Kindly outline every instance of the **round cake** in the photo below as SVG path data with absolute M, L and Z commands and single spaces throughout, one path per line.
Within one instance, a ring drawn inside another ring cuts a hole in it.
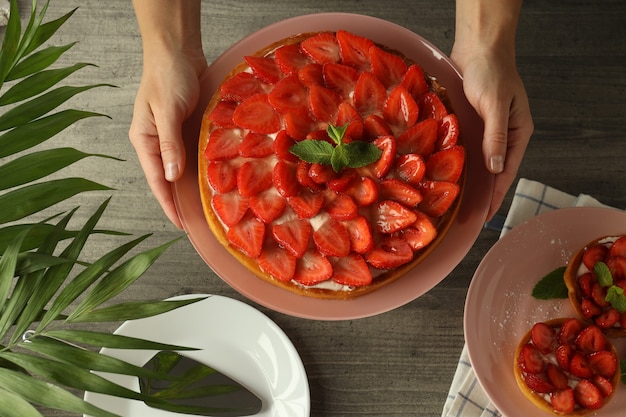
M 259 278 L 298 294 L 322 298 L 349 298 L 370 292 L 403 276 L 425 258 L 441 240 L 455 218 L 463 185 L 465 158 L 458 122 L 442 85 L 399 52 L 364 37 L 341 31 L 305 33 L 286 38 L 242 59 L 220 85 L 205 110 L 199 140 L 199 184 L 204 213 L 211 230 L 227 250 Z
M 570 301 L 574 309 L 584 322 L 597 324 L 609 337 L 626 337 L 626 298 L 623 294 L 626 289 L 626 236 L 605 236 L 588 243 L 573 256 L 567 266 L 564 276 Z
M 588 325 L 575 318 L 563 318 L 536 323 L 520 341 L 514 357 L 514 372 L 516 381 L 520 389 L 529 400 L 541 410 L 558 415 L 583 416 L 602 408 L 612 397 L 620 382 L 620 364 L 616 349 L 600 328 L 592 324 Z

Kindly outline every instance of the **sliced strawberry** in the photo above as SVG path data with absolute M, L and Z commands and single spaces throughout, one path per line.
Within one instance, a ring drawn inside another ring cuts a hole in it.
M 606 262 L 609 269 L 613 278 L 614 282 L 621 280 L 626 279 L 626 258 L 619 256 L 610 256 Z
M 426 177 L 435 181 L 442 181 L 456 183 L 461 176 L 463 169 L 465 158 L 465 148 L 458 145 L 433 153 L 426 163 Z
M 286 198 L 288 197 L 295 196 L 300 191 L 301 187 L 297 180 L 297 164 L 282 160 L 278 160 L 273 169 L 272 179 L 274 186 L 278 191 L 280 195 Z
M 296 44 L 289 44 L 279 47 L 275 52 L 275 61 L 276 65 L 282 73 L 288 76 L 297 75 L 299 70 L 309 64 L 310 60 L 300 52 L 300 47 Z
M 323 65 L 316 63 L 311 63 L 301 68 L 298 72 L 298 78 L 302 84 L 308 87 L 315 85 L 324 85 L 323 70 Z
M 269 188 L 272 184 L 272 173 L 270 165 L 265 160 L 259 159 L 251 159 L 242 164 L 237 173 L 237 186 L 240 194 L 245 197 L 251 197 Z
M 572 354 L 572 357 L 570 361 L 569 370 L 572 374 L 579 378 L 588 378 L 592 376 L 593 372 L 589 365 L 587 357 L 580 352 L 578 350 Z
M 384 136 L 389 136 L 394 134 L 391 128 L 384 118 L 376 114 L 371 114 L 366 116 L 363 120 L 363 136 L 367 139 L 375 140 L 379 137 Z
M 594 267 L 597 262 L 604 262 L 607 258 L 609 250 L 606 246 L 599 244 L 595 244 L 586 249 L 583 254 L 582 259 L 583 264 L 590 270 L 593 271 Z
M 460 188 L 456 183 L 433 181 L 425 181 L 420 188 L 423 198 L 422 202 L 419 204 L 418 208 L 430 217 L 440 217 L 449 210 L 459 193 Z
M 396 171 L 399 178 L 409 184 L 416 186 L 418 186 L 422 181 L 426 172 L 426 164 L 423 158 L 418 154 L 411 153 L 398 156 L 396 163 Z
M 350 239 L 351 250 L 356 253 L 363 254 L 371 250 L 374 245 L 372 234 L 369 222 L 365 217 L 360 215 L 344 223 L 346 226 Z
M 299 80 L 296 75 L 286 77 L 277 82 L 272 90 L 268 95 L 268 101 L 275 109 L 281 113 L 294 112 L 298 114 L 308 112 L 308 93 L 306 88 Z
M 597 386 L 601 393 L 605 398 L 611 395 L 614 389 L 612 384 L 610 380 L 603 377 L 599 375 L 595 375 L 591 378 L 591 382 L 596 386 Z
M 399 231 L 413 224 L 417 220 L 417 216 L 415 212 L 407 208 L 398 202 L 390 200 L 384 200 L 376 205 L 375 212 L 374 226 L 378 232 L 389 234 Z
M 556 389 L 560 390 L 565 389 L 568 385 L 569 380 L 565 373 L 557 366 L 549 362 L 546 369 L 546 374 L 549 382 L 554 385 Z
M 447 110 L 445 106 L 439 97 L 433 92 L 428 92 L 421 97 L 419 102 L 420 112 L 420 117 L 423 119 L 431 118 L 437 120 L 438 122 L 442 121 L 444 117 L 448 114 Z
M 394 132 L 398 134 L 402 133 L 407 129 L 415 125 L 418 119 L 419 107 L 407 89 L 400 85 L 398 85 L 390 92 L 384 105 L 383 110 L 383 116 Z
M 446 149 L 451 147 L 457 145 L 459 136 L 459 128 L 457 116 L 454 114 L 447 114 L 441 121 L 438 127 L 438 132 L 436 145 L 436 149 L 439 150 Z
M 300 45 L 302 52 L 316 63 L 323 64 L 337 62 L 341 60 L 338 44 L 335 35 L 331 33 L 324 32 L 310 37 L 303 41 Z
M 370 61 L 372 66 L 372 72 L 382 83 L 386 89 L 390 89 L 400 83 L 404 76 L 407 70 L 407 65 L 401 57 L 395 54 L 386 51 L 376 46 L 372 46 L 369 50 Z
M 620 256 L 618 257 L 626 258 L 626 236 L 621 236 L 611 245 L 609 254 L 610 256 L 615 257 Z
M 374 163 L 369 165 L 372 169 L 374 175 L 378 178 L 384 177 L 389 171 L 394 164 L 396 152 L 396 140 L 394 136 L 381 136 L 372 143 L 382 151 L 380 158 Z
M 565 321 L 561 326 L 558 336 L 558 340 L 559 344 L 564 345 L 570 345 L 575 343 L 575 340 L 578 335 L 584 328 L 584 324 L 579 320 L 575 318 L 572 318 Z
M 553 351 L 555 347 L 556 339 L 556 333 L 554 329 L 550 326 L 542 322 L 534 324 L 531 330 L 531 339 L 533 343 L 543 354 L 547 354 Z
M 238 149 L 241 142 L 242 138 L 238 131 L 234 129 L 219 128 L 212 131 L 211 133 L 204 153 L 206 158 L 210 161 L 215 161 L 228 160 L 238 156 Z
M 592 290 L 595 283 L 597 283 L 597 278 L 595 274 L 591 272 L 586 272 L 578 277 L 578 283 L 582 293 L 584 297 L 592 297 Z
M 356 171 L 350 169 L 348 170 L 344 170 L 341 172 L 334 178 L 328 181 L 327 185 L 328 189 L 332 190 L 339 193 L 343 193 L 347 191 L 354 183 L 357 177 Z
M 280 71 L 276 65 L 274 59 L 268 57 L 252 56 L 245 56 L 244 59 L 251 69 L 253 74 L 258 78 L 263 81 L 272 84 L 276 83 L 280 79 L 281 75 Z
M 555 352 L 557 363 L 563 370 L 569 371 L 569 368 L 573 351 L 572 346 L 568 344 L 564 344 L 558 346 Z
M 338 93 L 330 89 L 320 86 L 312 86 L 309 91 L 309 105 L 311 112 L 316 119 L 323 122 L 327 122 L 335 119 L 340 104 L 342 100 Z
M 246 213 L 249 206 L 249 200 L 247 197 L 243 197 L 236 191 L 232 191 L 224 194 L 215 194 L 212 198 L 212 207 L 220 219 L 226 226 L 231 227 L 239 223 Z
M 386 99 L 387 93 L 385 86 L 370 72 L 363 72 L 360 75 L 356 83 L 354 93 L 354 106 L 361 115 L 364 116 L 371 114 L 382 114 L 382 110 Z
M 617 370 L 617 366 L 618 364 L 616 356 L 610 351 L 603 350 L 601 351 L 591 353 L 588 357 L 588 363 L 593 373 L 601 376 L 607 378 L 612 378 Z
M 254 216 L 248 215 L 243 218 L 239 223 L 229 229 L 227 233 L 228 239 L 233 246 L 237 248 L 247 256 L 255 259 L 259 257 L 261 253 L 265 236 L 265 224 Z
M 218 193 L 226 193 L 233 190 L 237 184 L 237 171 L 233 164 L 229 161 L 209 161 L 207 168 L 207 179 L 211 187 Z
M 309 176 L 311 180 L 318 184 L 324 184 L 336 177 L 336 174 L 330 165 L 321 164 L 319 163 L 312 163 L 309 169 Z
M 237 106 L 237 102 L 225 101 L 220 101 L 209 115 L 208 119 L 216 126 L 224 128 L 231 128 L 236 127 L 233 117 L 234 112 Z
M 304 140 L 311 131 L 316 129 L 316 124 L 313 120 L 308 114 L 304 114 L 295 112 L 288 112 L 285 116 L 285 130 L 289 136 L 298 141 Z
M 607 287 L 603 287 L 598 281 L 592 285 L 591 294 L 591 298 L 593 299 L 594 303 L 603 308 L 609 306 L 610 304 L 606 299 L 607 291 Z
M 359 138 L 363 137 L 364 125 L 362 118 L 353 106 L 349 103 L 344 101 L 339 106 L 334 124 L 337 126 L 343 126 L 347 125 L 345 136 L 355 138 Z
M 344 257 L 338 259 L 333 265 L 334 274 L 333 275 L 333 280 L 339 284 L 353 287 L 357 287 L 371 284 L 373 278 L 370 269 L 362 256 L 355 253 L 351 253 Z
M 523 378 L 527 386 L 532 390 L 537 393 L 543 394 L 544 393 L 550 393 L 556 390 L 556 389 L 545 377 L 540 374 L 527 373 L 523 374 Z
M 356 83 L 359 77 L 359 73 L 354 68 L 337 63 L 329 63 L 324 65 L 323 64 L 322 72 L 325 86 L 339 94 L 343 99 L 347 99 L 350 97 L 350 93 L 354 90 Z
M 586 297 L 581 300 L 581 310 L 584 317 L 589 319 L 601 314 L 602 308 L 595 303 L 591 297 Z
M 288 252 L 286 249 L 282 248 L 270 241 L 265 243 L 261 254 L 258 259 L 259 267 L 265 272 L 270 275 L 275 279 L 282 282 L 288 282 L 293 278 L 296 266 L 296 257 Z
M 298 195 L 292 196 L 287 199 L 289 205 L 300 218 L 310 218 L 318 214 L 322 207 L 324 202 L 324 195 L 320 192 L 313 191 L 307 188 L 303 188 Z
M 277 132 L 281 129 L 281 120 L 279 115 L 270 104 L 266 94 L 256 94 L 251 96 L 241 103 L 233 113 L 233 121 L 240 127 L 262 134 L 269 134 Z
M 267 135 L 253 132 L 250 132 L 244 136 L 238 148 L 239 155 L 248 158 L 262 158 L 270 155 L 274 153 L 274 142 L 272 138 Z
M 308 250 L 302 258 L 297 259 L 296 270 L 293 279 L 303 285 L 310 286 L 318 284 L 329 279 L 333 274 L 332 265 L 324 255 L 314 250 Z
M 347 256 L 350 252 L 350 240 L 348 231 L 344 225 L 340 222 L 332 219 L 327 219 L 313 234 L 313 239 L 318 250 L 323 254 L 327 256 L 333 256 L 342 257 Z
M 583 407 L 591 410 L 598 409 L 602 407 L 603 401 L 602 395 L 598 388 L 591 382 L 589 380 L 583 379 L 578 383 L 574 389 L 574 396 L 577 403 Z
M 519 366 L 523 372 L 531 374 L 539 374 L 545 370 L 546 364 L 543 360 L 541 353 L 533 344 L 528 343 L 522 347 L 519 354 L 518 361 Z
M 550 398 L 551 404 L 555 411 L 559 413 L 566 414 L 572 413 L 574 411 L 576 404 L 575 400 L 574 391 L 572 387 L 566 387 L 566 388 L 553 392 Z
M 429 90 L 428 84 L 425 79 L 424 72 L 421 66 L 417 64 L 413 64 L 408 67 L 400 83 L 400 84 L 407 89 L 415 100 L 417 100 Z
M 425 158 L 429 157 L 435 150 L 437 136 L 437 122 L 433 119 L 426 119 L 416 124 L 398 137 L 398 153 L 403 154 L 417 154 L 421 155 Z
M 349 220 L 355 218 L 358 214 L 358 206 L 349 195 L 337 193 L 331 190 L 326 194 L 325 209 L 332 219 L 341 221 L 342 220 Z
M 312 190 L 322 190 L 323 186 L 317 183 L 309 176 L 309 172 L 311 164 L 305 161 L 300 160 L 297 167 L 296 174 L 296 178 L 298 182 L 301 186 L 310 188 Z
M 436 237 L 438 233 L 437 229 L 428 216 L 418 211 L 415 211 L 417 218 L 416 222 L 402 231 L 402 236 L 409 244 L 414 251 L 422 249 L 430 244 Z
M 280 159 L 291 162 L 296 162 L 299 160 L 297 156 L 291 153 L 291 148 L 296 142 L 289 136 L 285 130 L 279 131 L 274 140 L 274 152 L 276 156 Z
M 407 242 L 403 239 L 399 237 L 386 237 L 369 252 L 364 255 L 365 258 L 368 264 L 377 269 L 381 269 L 383 270 L 396 268 L 409 262 L 413 259 L 413 251 Z
M 357 177 L 350 188 L 345 192 L 351 196 L 358 206 L 363 207 L 370 206 L 378 200 L 378 194 L 379 194 L 377 185 L 375 181 L 369 177 Z
M 285 199 L 277 193 L 276 189 L 270 188 L 260 193 L 250 197 L 250 201 L 249 202 L 251 211 L 255 214 L 255 216 L 268 225 L 283 214 L 287 203 Z
M 313 232 L 312 226 L 308 220 L 300 219 L 295 219 L 278 224 L 274 224 L 272 228 L 272 234 L 277 243 L 284 247 L 287 251 L 298 258 L 302 257 L 308 248 L 310 239 Z
M 369 55 L 369 51 L 370 47 L 374 46 L 374 42 L 367 38 L 359 36 L 343 30 L 339 30 L 336 34 L 337 41 L 339 45 L 341 58 L 343 64 L 351 66 L 360 70 L 369 70 L 371 67 Z
M 416 207 L 422 200 L 422 196 L 419 190 L 401 180 L 394 178 L 390 178 L 388 179 L 383 179 L 379 185 L 379 192 L 380 198 L 396 201 L 407 207 Z
M 261 81 L 252 74 L 247 72 L 239 72 L 223 83 L 220 87 L 220 93 L 222 100 L 240 102 L 255 94 L 263 92 L 263 85 Z

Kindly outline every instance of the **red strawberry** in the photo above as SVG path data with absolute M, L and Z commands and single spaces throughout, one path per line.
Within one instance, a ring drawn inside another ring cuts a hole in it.
M 408 68 L 400 83 L 404 87 L 408 90 L 414 99 L 417 100 L 424 94 L 429 90 L 428 84 L 425 79 L 423 70 L 421 66 L 417 64 L 411 64 Z
M 377 269 L 392 269 L 410 262 L 413 258 L 413 251 L 407 242 L 403 239 L 399 237 L 386 237 L 369 252 L 364 255 L 365 258 L 368 264 Z
M 553 392 L 550 398 L 551 404 L 554 409 L 558 412 L 564 414 L 568 414 L 573 412 L 576 405 L 575 401 L 574 390 L 570 387 L 565 387 L 567 388 Z
M 371 72 L 363 72 L 360 75 L 356 83 L 353 98 L 355 107 L 361 115 L 378 114 L 382 114 L 382 110 L 387 96 L 387 92 L 385 87 Z
M 582 259 L 583 264 L 589 269 L 593 271 L 594 267 L 597 262 L 604 262 L 607 258 L 609 250 L 606 246 L 599 244 L 595 244 L 586 249 L 583 254 Z
M 289 136 L 297 141 L 304 140 L 310 132 L 316 128 L 316 124 L 308 114 L 304 114 L 295 112 L 289 112 L 284 116 L 285 124 L 285 130 Z
M 270 166 L 265 160 L 257 159 L 251 159 L 244 163 L 239 169 L 237 173 L 237 185 L 239 192 L 242 196 L 249 197 L 253 196 L 269 188 L 272 184 L 272 172 Z
M 365 38 L 343 30 L 339 30 L 336 34 L 337 41 L 339 45 L 341 58 L 343 64 L 351 66 L 361 70 L 369 70 L 371 66 L 369 56 L 369 48 L 374 46 L 374 42 L 369 39 Z
M 407 70 L 407 66 L 403 59 L 397 55 L 386 51 L 376 46 L 372 46 L 369 50 L 370 61 L 372 66 L 372 72 L 382 83 L 386 89 L 390 89 L 400 83 Z
M 591 297 L 584 297 L 581 302 L 581 309 L 584 317 L 588 318 L 592 318 L 602 313 L 601 307 L 596 304 Z
M 355 218 L 358 214 L 358 207 L 354 201 L 349 195 L 337 193 L 332 190 L 325 194 L 326 197 L 325 202 L 325 209 L 332 219 L 341 221 L 342 220 L 349 220 Z
M 579 378 L 588 378 L 592 376 L 593 372 L 585 355 L 580 352 L 574 352 L 570 361 L 569 370 L 572 374 Z
M 372 169 L 374 175 L 378 178 L 384 177 L 389 171 L 394 164 L 396 152 L 396 139 L 392 136 L 381 136 L 372 143 L 382 151 L 380 158 L 375 162 L 369 165 Z
M 610 308 L 602 313 L 598 316 L 594 320 L 597 326 L 603 329 L 607 329 L 612 327 L 618 323 L 620 319 L 620 314 L 618 310 L 614 308 Z
M 231 244 L 237 248 L 247 256 L 255 259 L 259 257 L 261 253 L 265 236 L 265 224 L 254 216 L 250 215 L 245 217 L 237 224 L 229 229 L 227 233 L 227 237 Z
M 291 254 L 286 250 L 271 242 L 266 242 L 261 254 L 258 259 L 259 265 L 262 270 L 277 280 L 283 282 L 288 282 L 293 278 L 296 266 L 296 257 Z
M 569 371 L 569 368 L 573 352 L 572 345 L 564 344 L 558 346 L 555 352 L 556 359 L 559 366 L 564 370 Z
M 296 219 L 273 225 L 272 232 L 274 239 L 290 253 L 298 258 L 302 257 L 306 251 L 309 245 L 309 241 L 313 231 L 311 224 L 307 220 L 299 219 Z
M 219 193 L 226 193 L 234 189 L 237 184 L 237 173 L 236 169 L 230 161 L 209 161 L 207 168 L 207 179 L 212 188 Z
M 587 353 L 598 352 L 596 351 L 604 350 L 607 342 L 605 337 L 601 330 L 598 327 L 591 325 L 582 330 L 577 337 L 575 341 L 578 348 Z
M 586 272 L 578 277 L 578 283 L 582 293 L 586 297 L 592 297 L 592 290 L 595 283 L 597 283 L 597 278 L 594 273 L 590 272 Z
M 430 156 L 434 152 L 437 138 L 437 122 L 433 119 L 426 119 L 416 124 L 398 137 L 398 153 L 403 154 L 418 154 L 426 158 Z
M 233 120 L 238 126 L 258 133 L 267 134 L 278 132 L 281 128 L 281 120 L 279 115 L 270 104 L 266 94 L 256 94 L 251 96 L 241 103 L 233 113 Z
M 531 332 L 531 338 L 534 344 L 543 354 L 547 354 L 553 351 L 555 347 L 556 339 L 556 333 L 554 329 L 550 326 L 545 323 L 540 322 L 533 325 Z
M 339 258 L 333 265 L 334 274 L 332 279 L 337 283 L 354 287 L 357 287 L 371 284 L 373 278 L 370 270 L 367 264 L 361 255 L 353 253 L 341 258 Z
M 297 260 L 295 273 L 293 279 L 303 285 L 314 285 L 327 280 L 333 275 L 333 271 L 332 266 L 326 257 L 317 251 L 313 250 L 308 250 L 305 255 Z
M 274 142 L 271 137 L 266 135 L 252 132 L 245 135 L 238 149 L 240 156 L 248 158 L 260 158 L 268 156 L 274 153 Z
M 555 386 L 556 389 L 560 390 L 565 389 L 568 385 L 568 376 L 557 366 L 549 362 L 546 369 L 546 374 L 550 383 Z
M 374 224 L 377 231 L 383 233 L 390 234 L 404 229 L 417 221 L 417 216 L 415 212 L 407 208 L 398 202 L 390 200 L 384 200 L 377 204 L 375 211 L 375 215 Z
M 252 56 L 245 56 L 244 59 L 251 69 L 253 74 L 258 78 L 263 81 L 272 84 L 276 83 L 280 78 L 281 74 L 278 68 L 275 63 L 274 59 L 268 57 Z
M 442 121 L 443 119 L 448 113 L 446 108 L 439 97 L 433 92 L 428 92 L 422 96 L 418 104 L 420 108 L 420 117 L 423 119 L 432 118 L 438 121 Z
M 611 245 L 609 255 L 612 257 L 617 257 L 617 256 L 621 257 L 626 258 L 626 236 L 621 236 Z
M 407 207 L 416 207 L 422 200 L 422 195 L 418 190 L 405 182 L 395 178 L 391 178 L 387 179 L 383 179 L 379 185 L 379 194 L 381 199 L 386 199 L 396 201 Z
M 619 256 L 610 256 L 606 263 L 610 271 L 615 283 L 616 283 L 620 280 L 626 279 L 626 258 Z
M 302 52 L 315 62 L 322 64 L 335 62 L 339 62 L 340 60 L 339 46 L 333 33 L 325 33 L 320 33 L 304 40 L 300 45 Z
M 537 393 L 550 393 L 556 390 L 556 388 L 540 374 L 527 373 L 523 374 L 523 378 L 527 386 L 532 390 Z
M 220 93 L 223 100 L 230 101 L 240 102 L 253 95 L 258 93 L 262 93 L 263 91 L 262 83 L 253 74 L 246 72 L 239 72 L 228 80 L 223 83 L 220 87 Z
M 320 192 L 313 191 L 307 188 L 303 188 L 300 193 L 287 199 L 288 203 L 299 218 L 310 218 L 318 214 L 322 207 L 324 202 L 324 195 Z
M 407 183 L 415 186 L 419 185 L 422 181 L 426 172 L 426 164 L 423 158 L 418 154 L 411 153 L 398 156 L 396 163 L 396 171 L 399 178 Z
M 212 207 L 220 219 L 226 226 L 231 227 L 239 223 L 246 213 L 249 206 L 249 199 L 246 197 L 242 197 L 236 190 L 225 194 L 215 194 L 212 198 Z
M 309 175 L 311 164 L 305 161 L 300 160 L 298 164 L 296 172 L 296 178 L 299 184 L 303 186 L 303 187 L 307 187 L 313 190 L 322 190 L 323 186 L 315 182 Z
M 295 141 L 289 136 L 285 130 L 280 130 L 274 140 L 274 152 L 276 156 L 280 159 L 291 162 L 298 162 L 298 157 L 290 152 L 291 147 L 295 144 Z
M 369 177 L 357 177 L 350 188 L 345 192 L 351 196 L 358 206 L 363 207 L 369 206 L 378 200 L 378 188 L 376 182 Z
M 457 145 L 458 140 L 459 136 L 459 129 L 458 120 L 455 114 L 447 114 L 441 121 L 438 128 L 438 136 L 436 144 L 436 149 L 439 150 L 446 149 L 451 147 Z
M 321 86 L 312 86 L 309 91 L 309 105 L 311 112 L 316 119 L 320 121 L 326 122 L 330 120 L 334 120 L 337 113 L 339 105 L 342 101 L 341 97 L 334 91 Z
M 309 64 L 310 60 L 300 52 L 300 47 L 296 44 L 290 44 L 279 47 L 275 52 L 275 61 L 276 65 L 282 73 L 288 76 L 293 75 L 297 75 L 299 70 Z
M 237 106 L 237 102 L 225 101 L 220 101 L 209 115 L 208 117 L 211 122 L 216 126 L 224 128 L 232 128 L 236 126 L 233 120 L 233 115 L 235 110 Z
M 250 197 L 249 203 L 251 211 L 255 214 L 255 216 L 268 225 L 283 214 L 287 203 L 285 199 L 277 193 L 275 189 L 269 189 Z
M 333 256 L 342 257 L 347 256 L 350 252 L 350 240 L 348 232 L 345 226 L 341 222 L 331 219 L 327 219 L 313 234 L 313 239 L 318 250 L 323 254 L 327 256 Z
M 351 220 L 344 222 L 349 233 L 351 250 L 359 254 L 363 254 L 369 251 L 373 248 L 374 244 L 370 225 L 367 219 L 360 215 Z
M 347 124 L 348 126 L 346 130 L 345 136 L 355 138 L 363 137 L 364 125 L 362 118 L 353 106 L 346 102 L 342 102 L 339 106 L 334 124 L 337 126 L 343 126 Z
M 413 126 L 417 122 L 419 109 L 417 104 L 407 89 L 400 85 L 398 85 L 390 92 L 383 108 L 383 114 L 384 118 L 389 124 L 395 132 L 400 133 Z
M 575 340 L 578 335 L 584 328 L 584 324 L 580 320 L 572 318 L 565 321 L 561 326 L 558 336 L 558 342 L 563 345 L 567 345 L 574 344 Z
M 601 407 L 603 403 L 602 395 L 597 387 L 591 382 L 589 380 L 583 379 L 578 383 L 574 389 L 574 396 L 578 404 L 585 408 L 592 410 L 597 409 Z
M 436 181 L 443 181 L 456 183 L 459 179 L 462 173 L 465 159 L 465 148 L 458 145 L 433 153 L 426 163 L 426 176 L 430 179 Z
M 284 198 L 294 196 L 299 192 L 301 188 L 296 176 L 297 164 L 281 160 L 279 160 L 275 165 L 273 171 L 272 179 L 274 186 Z
M 339 93 L 344 98 L 348 98 L 350 93 L 354 90 L 359 74 L 355 69 L 349 66 L 336 63 L 329 63 L 322 66 L 322 70 L 324 82 L 327 87 Z
M 522 371 L 526 373 L 533 374 L 538 374 L 544 371 L 546 366 L 545 362 L 544 362 L 540 351 L 531 343 L 528 343 L 522 347 L 519 354 L 518 363 Z
M 343 193 L 351 187 L 356 179 L 357 175 L 356 171 L 352 170 L 344 170 L 334 178 L 328 181 L 327 186 L 329 189 L 339 193 Z
M 268 95 L 268 101 L 275 109 L 281 113 L 294 112 L 298 114 L 308 112 L 308 95 L 306 87 L 299 81 L 298 77 L 294 75 L 286 77 L 277 82 L 272 90 Z
M 459 193 L 460 189 L 457 184 L 448 182 L 427 181 L 422 184 L 420 190 L 422 193 L 423 199 L 418 208 L 430 217 L 440 217 L 449 210 Z
M 233 129 L 218 128 L 211 132 L 204 154 L 209 161 L 215 161 L 228 160 L 238 156 L 238 147 L 242 140 L 241 136 L 237 130 Z
M 420 250 L 430 244 L 434 240 L 437 235 L 437 229 L 428 216 L 416 210 L 417 219 L 416 222 L 402 231 L 402 236 L 409 244 L 414 251 Z
M 614 389 L 612 384 L 611 381 L 599 375 L 595 375 L 591 378 L 591 382 L 596 386 L 597 386 L 603 396 L 606 397 L 612 394 Z
M 308 87 L 315 85 L 324 85 L 323 70 L 323 65 L 316 63 L 311 63 L 301 68 L 298 72 L 298 78 L 302 84 Z
M 363 136 L 367 139 L 371 139 L 373 140 L 379 137 L 393 135 L 393 131 L 385 120 L 380 116 L 376 114 L 371 114 L 366 116 L 363 120 Z
M 592 353 L 588 357 L 588 362 L 589 366 L 594 373 L 603 377 L 607 378 L 611 378 L 614 376 L 617 369 L 617 359 L 615 355 L 609 351 L 604 350 Z
M 309 169 L 309 176 L 315 183 L 320 184 L 324 184 L 336 177 L 336 174 L 331 166 L 323 164 L 317 163 L 312 163 Z

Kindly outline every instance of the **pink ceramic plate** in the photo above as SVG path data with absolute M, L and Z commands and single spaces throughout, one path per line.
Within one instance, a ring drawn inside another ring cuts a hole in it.
M 487 254 L 477 269 L 468 292 L 464 318 L 465 335 L 469 356 L 479 382 L 496 407 L 507 417 L 546 416 L 550 415 L 538 409 L 527 400 L 517 386 L 513 373 L 514 354 L 519 341 L 535 322 L 560 317 L 576 317 L 568 300 L 536 300 L 531 295 L 532 289 L 538 280 L 556 268 L 566 265 L 570 257 L 591 240 L 605 235 L 626 234 L 626 212 L 604 208 L 584 208 L 580 207 L 557 210 L 538 216 L 515 228 L 498 241 Z M 626 408 L 626 386 L 620 385 L 612 401 L 595 414 L 599 417 L 622 417 Z M 622 359 L 626 358 L 626 340 L 613 339 Z
M 183 178 L 174 185 L 175 200 L 184 226 L 194 247 L 209 266 L 232 287 L 252 300 L 274 310 L 299 317 L 326 320 L 336 320 L 366 317 L 385 312 L 405 304 L 424 294 L 447 276 L 466 254 L 480 232 L 490 203 L 493 177 L 484 167 L 481 150 L 482 122 L 466 100 L 462 90 L 462 81 L 458 72 L 446 56 L 431 44 L 411 31 L 392 23 L 368 16 L 340 13 L 330 13 L 301 16 L 275 23 L 248 36 L 230 48 L 211 65 L 209 75 L 203 84 L 203 96 L 195 114 L 185 126 L 185 134 L 187 149 L 187 165 Z M 263 281 L 252 274 L 224 249 L 214 237 L 205 220 L 199 195 L 197 176 L 197 139 L 202 114 L 210 97 L 222 80 L 244 57 L 280 39 L 302 32 L 343 29 L 365 36 L 403 52 L 406 56 L 420 63 L 427 72 L 437 77 L 448 90 L 451 102 L 458 116 L 468 155 L 467 168 L 469 173 L 459 215 L 446 237 L 432 254 L 408 275 L 374 292 L 352 300 L 322 300 L 295 295 Z

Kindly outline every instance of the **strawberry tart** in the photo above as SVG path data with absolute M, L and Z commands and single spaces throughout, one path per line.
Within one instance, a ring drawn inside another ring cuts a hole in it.
M 517 384 L 526 397 L 540 409 L 558 415 L 582 416 L 602 408 L 611 398 L 615 392 L 620 381 L 620 365 L 616 349 L 598 326 L 592 324 L 588 325 L 576 318 L 551 320 L 534 324 L 530 331 L 524 336 L 519 344 L 514 359 L 514 373 Z
M 446 90 L 417 63 L 409 61 L 401 54 L 364 37 L 341 31 L 306 33 L 283 39 L 249 56 L 245 56 L 219 86 L 204 114 L 199 141 L 199 182 L 204 213 L 211 230 L 232 255 L 262 279 L 296 293 L 312 297 L 346 299 L 369 292 L 401 277 L 429 254 L 445 234 L 457 213 L 464 178 L 465 150 L 460 139 L 458 122 L 447 99 Z
M 626 289 L 626 236 L 607 236 L 595 240 L 587 244 L 574 255 L 568 264 L 564 276 L 565 283 L 568 288 L 568 295 L 574 309 L 584 322 L 597 324 L 609 337 L 626 337 L 626 297 L 623 293 Z

